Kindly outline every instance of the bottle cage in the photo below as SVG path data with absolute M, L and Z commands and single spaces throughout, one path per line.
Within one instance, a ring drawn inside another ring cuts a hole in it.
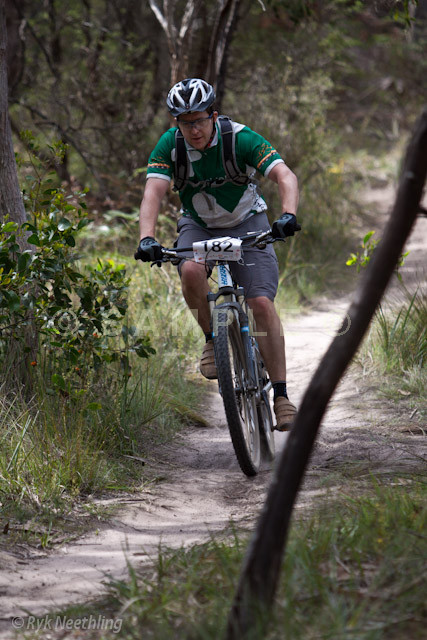
M 226 176 L 213 178 L 198 182 L 189 181 L 189 161 L 184 138 L 181 132 L 178 128 L 175 134 L 175 147 L 176 151 L 174 175 L 174 191 L 182 191 L 185 187 L 190 182 L 193 187 L 218 187 L 229 182 L 240 186 L 257 182 L 241 170 L 237 164 L 235 148 L 235 134 L 230 117 L 221 115 L 217 119 L 220 128 L 222 143 L 222 162 Z

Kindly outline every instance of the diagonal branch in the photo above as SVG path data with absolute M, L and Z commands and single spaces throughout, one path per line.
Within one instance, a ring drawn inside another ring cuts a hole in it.
M 175 4 L 174 0 L 170 1 L 171 0 L 163 0 L 164 10 L 164 14 L 165 14 L 168 26 L 168 30 L 169 36 L 172 40 L 173 44 L 175 44 L 177 40 L 177 30 L 175 26 L 174 17 L 174 12 Z
M 187 2 L 185 11 L 182 18 L 181 25 L 179 32 L 179 37 L 180 43 L 184 39 L 191 24 L 196 8 L 196 4 L 193 0 Z
M 209 81 L 215 84 L 216 79 L 217 79 L 224 56 L 225 50 L 229 41 L 229 37 L 237 12 L 241 0 L 221 0 L 221 4 L 213 30 L 210 42 L 208 54 L 208 59 L 206 71 L 206 76 Z
M 344 372 L 357 350 L 396 266 L 417 215 L 427 174 L 427 108 L 419 120 L 406 154 L 396 200 L 382 239 L 376 250 L 347 314 L 351 323 L 347 331 L 340 330 L 324 356 L 306 391 L 299 411 L 276 470 L 263 510 L 245 559 L 231 612 L 228 619 L 227 640 L 245 640 L 258 623 L 266 626 L 277 586 L 291 515 L 298 491 L 327 405 Z M 263 609 L 261 621 L 255 616 Z
M 162 13 L 157 4 L 154 0 L 149 0 L 150 7 L 152 10 L 158 21 L 167 35 L 168 35 L 168 23 L 165 17 Z
M 28 28 L 31 35 L 39 47 L 45 58 L 49 68 L 53 76 L 56 77 L 57 72 L 55 68 L 55 65 L 50 54 L 46 48 L 41 38 L 39 38 L 36 32 L 29 21 L 26 19 L 24 14 L 20 7 L 19 3 L 13 0 L 16 10 L 24 26 L 24 28 Z
M 83 149 L 69 133 L 58 122 L 51 120 L 43 113 L 38 109 L 24 102 L 20 102 L 19 104 L 30 112 L 32 116 L 37 115 L 42 121 L 38 126 L 48 126 L 57 130 L 63 140 L 71 145 L 82 159 L 98 183 L 103 194 L 105 194 L 105 185 L 103 180 L 96 168 L 89 159 Z

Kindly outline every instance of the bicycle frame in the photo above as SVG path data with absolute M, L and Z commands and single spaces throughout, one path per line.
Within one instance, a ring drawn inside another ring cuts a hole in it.
M 247 390 L 256 394 L 256 402 L 259 403 L 262 391 L 267 388 L 267 384 L 263 389 L 259 388 L 257 372 L 255 368 L 255 359 L 253 351 L 255 347 L 255 339 L 251 334 L 249 325 L 250 321 L 249 315 L 245 310 L 244 288 L 240 287 L 235 287 L 228 262 L 220 261 L 215 265 L 218 275 L 218 293 L 208 293 L 208 299 L 212 321 L 212 334 L 214 338 L 218 328 L 218 314 L 225 309 L 235 313 L 240 325 L 240 333 L 243 345 L 250 378 L 250 383 Z M 216 304 L 219 297 L 224 297 L 224 303 Z

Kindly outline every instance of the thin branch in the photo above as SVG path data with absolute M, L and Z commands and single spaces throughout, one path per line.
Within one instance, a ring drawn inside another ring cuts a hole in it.
M 38 126 L 51 126 L 57 130 L 63 140 L 71 145 L 81 157 L 88 168 L 97 181 L 103 192 L 105 191 L 105 186 L 103 181 L 98 172 L 94 167 L 78 144 L 59 123 L 49 119 L 47 116 L 36 108 L 23 102 L 17 103 L 28 110 L 33 116 L 36 115 L 43 121 Z
M 149 0 L 149 3 L 152 10 L 158 21 L 167 35 L 168 35 L 168 24 L 166 19 L 157 5 L 155 1 L 156 0 Z
M 53 75 L 56 77 L 56 72 L 55 67 L 50 56 L 41 39 L 37 35 L 30 23 L 25 17 L 18 3 L 14 0 L 13 1 L 16 9 L 21 20 L 25 22 L 25 26 L 26 26 L 45 57 L 49 68 Z
M 206 77 L 213 83 L 215 83 L 223 57 L 229 34 L 240 0 L 222 0 L 221 5 L 213 31 L 209 47 L 207 70 Z
M 175 45 L 177 38 L 177 32 L 174 21 L 174 14 L 175 2 L 171 2 L 168 0 L 163 0 L 164 10 L 164 14 L 165 14 L 168 26 L 169 37 L 170 37 Z
M 191 25 L 192 19 L 196 8 L 195 1 L 191 0 L 187 2 L 185 11 L 181 22 L 181 26 L 179 32 L 179 40 L 182 41 L 185 37 L 189 27 Z

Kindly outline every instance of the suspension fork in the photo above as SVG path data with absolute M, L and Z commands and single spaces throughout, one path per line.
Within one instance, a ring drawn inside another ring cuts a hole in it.
M 212 333 L 214 338 L 216 326 L 218 319 L 216 314 L 222 308 L 238 315 L 239 327 L 247 367 L 249 375 L 248 386 L 248 390 L 256 392 L 258 402 L 258 396 L 262 390 L 258 388 L 258 379 L 254 354 L 253 347 L 250 335 L 249 319 L 243 308 L 244 300 L 244 289 L 241 287 L 236 288 L 234 285 L 228 263 L 217 263 L 219 288 L 218 293 L 209 293 L 207 297 L 210 308 L 212 323 Z M 216 302 L 220 296 L 225 297 L 225 301 L 217 306 Z

